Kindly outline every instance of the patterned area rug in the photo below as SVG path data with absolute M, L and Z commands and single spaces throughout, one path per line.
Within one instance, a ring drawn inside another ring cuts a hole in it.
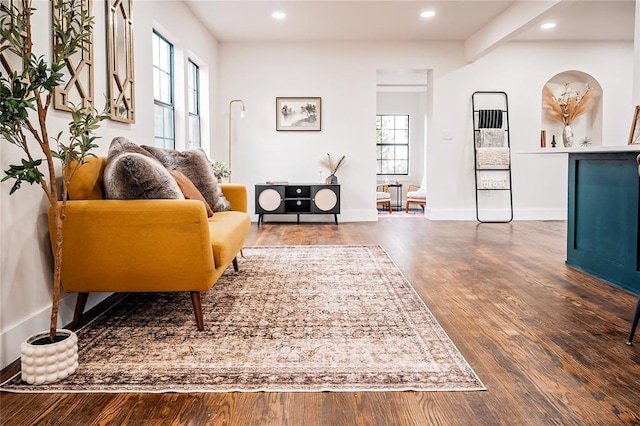
M 229 268 L 213 288 L 202 295 L 205 331 L 197 332 L 189 294 L 131 294 L 78 332 L 80 365 L 76 373 L 63 381 L 46 386 L 30 386 L 21 382 L 19 375 L 2 385 L 2 390 L 18 392 L 212 392 L 257 391 L 281 392 L 302 391 L 483 391 L 484 386 L 388 255 L 378 246 L 279 246 L 281 247 L 245 247 L 238 274 Z

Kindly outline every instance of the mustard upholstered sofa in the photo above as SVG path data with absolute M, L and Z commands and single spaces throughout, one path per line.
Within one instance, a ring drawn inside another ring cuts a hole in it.
M 237 184 L 220 184 L 223 193 L 231 205 L 231 211 L 215 212 L 212 217 L 207 217 L 204 203 L 197 200 L 109 200 L 103 199 L 102 175 L 105 167 L 106 157 L 92 158 L 75 173 L 70 185 L 63 232 L 62 284 L 65 292 L 79 292 L 72 325 L 77 325 L 83 313 L 90 292 L 190 292 L 198 330 L 204 330 L 200 292 L 209 290 L 231 264 L 238 270 L 236 256 L 241 250 L 250 227 L 250 220 L 247 212 L 247 195 L 245 186 Z M 53 232 L 53 214 L 49 209 L 49 229 Z

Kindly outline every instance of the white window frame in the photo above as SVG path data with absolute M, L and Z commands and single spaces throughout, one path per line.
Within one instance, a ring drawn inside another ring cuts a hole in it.
M 410 114 L 376 114 L 376 167 L 377 175 L 400 175 L 405 176 L 409 175 L 410 147 Z M 393 117 L 394 125 L 392 129 L 383 129 L 382 125 L 383 117 Z M 396 143 L 396 137 L 397 132 L 406 132 L 406 142 Z M 397 147 L 406 150 L 407 158 L 397 158 Z M 406 119 L 407 128 L 398 128 L 396 123 L 398 119 Z M 391 171 L 383 171 L 383 162 L 391 162 L 393 165 Z M 391 132 L 387 133 L 388 139 L 383 134 L 383 130 L 391 130 Z M 402 171 L 401 163 L 406 163 L 405 171 Z M 384 155 L 391 152 L 391 155 Z
M 174 81 L 175 77 L 174 64 L 174 46 L 164 37 L 157 31 L 153 30 L 153 57 L 154 111 L 154 137 L 155 145 L 171 149 L 175 149 L 175 110 Z M 168 60 L 169 69 L 164 69 L 160 62 L 161 50 L 159 50 L 160 42 L 169 47 L 169 62 Z M 169 87 L 162 87 L 162 81 L 168 81 Z

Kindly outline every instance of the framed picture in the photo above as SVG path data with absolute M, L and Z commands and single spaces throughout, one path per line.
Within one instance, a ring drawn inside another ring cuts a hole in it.
M 635 106 L 635 112 L 633 118 L 629 138 L 628 145 L 635 144 L 640 144 L 640 105 Z
M 321 97 L 276 97 L 276 131 L 321 131 Z

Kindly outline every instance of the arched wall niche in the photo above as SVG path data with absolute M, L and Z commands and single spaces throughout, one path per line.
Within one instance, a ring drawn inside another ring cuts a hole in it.
M 578 147 L 586 145 L 591 146 L 602 146 L 602 103 L 603 93 L 602 88 L 598 81 L 589 74 L 581 71 L 573 70 L 568 70 L 557 74 L 548 80 L 545 86 L 549 88 L 557 98 L 561 95 L 567 82 L 574 89 L 581 92 L 585 90 L 587 86 L 593 89 L 597 96 L 592 102 L 592 107 L 588 112 L 578 117 L 570 124 L 573 130 L 574 138 L 573 147 Z M 547 147 L 551 147 L 551 142 L 554 135 L 558 147 L 562 147 L 562 141 L 563 123 L 550 118 L 547 114 L 544 108 L 544 89 L 543 87 L 541 98 L 541 104 L 543 105 L 541 129 L 546 131 L 546 143 Z M 585 138 L 588 138 L 589 143 L 585 144 Z

